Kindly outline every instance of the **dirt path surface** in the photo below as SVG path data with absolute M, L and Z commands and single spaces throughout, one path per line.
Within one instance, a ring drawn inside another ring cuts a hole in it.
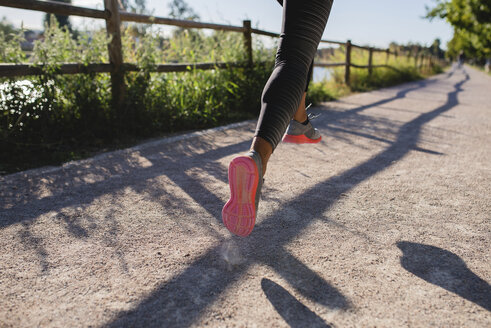
M 254 121 L 200 133 L 155 141 L 140 146 L 50 168 L 27 171 L 0 178 L 0 327 L 431 327 L 491 327 L 491 77 L 467 67 L 425 80 L 349 97 L 313 109 L 322 115 L 314 122 L 325 138 L 318 145 L 279 145 L 269 165 L 256 227 L 249 238 L 233 238 L 221 223 L 221 208 L 228 198 L 227 167 L 233 157 L 246 151 L 253 135 Z

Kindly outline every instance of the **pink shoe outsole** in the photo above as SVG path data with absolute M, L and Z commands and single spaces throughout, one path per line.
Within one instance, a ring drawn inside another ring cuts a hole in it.
M 228 175 L 231 194 L 230 200 L 226 203 L 222 211 L 222 220 L 229 231 L 239 236 L 245 237 L 251 233 L 254 227 L 256 214 L 255 205 L 255 198 L 259 180 L 259 172 L 253 159 L 247 156 L 241 156 L 233 159 L 229 166 L 229 171 Z
M 283 138 L 283 142 L 288 143 L 302 144 L 309 143 L 317 143 L 321 141 L 322 140 L 322 136 L 317 139 L 311 139 L 307 137 L 304 135 L 290 135 L 286 134 Z

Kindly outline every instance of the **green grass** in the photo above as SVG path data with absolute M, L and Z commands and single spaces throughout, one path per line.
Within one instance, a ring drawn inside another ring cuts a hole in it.
M 115 112 L 111 108 L 110 74 L 95 74 L 57 75 L 52 73 L 60 62 L 107 62 L 107 38 L 104 30 L 81 34 L 76 40 L 67 32 L 53 24 L 46 30 L 44 42 L 37 42 L 29 59 L 19 48 L 20 35 L 13 41 L 12 37 L 6 42 L 0 38 L 0 61 L 15 63 L 29 62 L 46 65 L 45 75 L 0 80 L 0 173 L 8 173 L 44 165 L 56 165 L 72 159 L 83 158 L 101 150 L 125 147 L 151 137 L 157 137 L 183 131 L 212 127 L 255 117 L 259 110 L 260 92 L 270 73 L 274 56 L 273 51 L 257 46 L 254 55 L 256 59 L 269 58 L 269 64 L 257 64 L 252 69 L 238 68 L 228 68 L 203 71 L 195 70 L 191 66 L 187 72 L 158 74 L 149 72 L 154 65 L 165 63 L 222 62 L 245 62 L 242 34 L 217 32 L 209 35 L 195 30 L 178 30 L 164 38 L 158 29 L 148 29 L 144 35 L 135 35 L 135 30 L 131 26 L 125 29 L 122 36 L 125 62 L 136 63 L 142 70 L 125 74 L 126 89 L 124 106 Z
M 308 95 L 308 100 L 314 104 L 339 98 L 357 92 L 365 92 L 381 88 L 417 80 L 436 74 L 443 72 L 443 68 L 437 64 L 430 65 L 426 65 L 421 69 L 416 69 L 414 59 L 400 56 L 396 57 L 392 55 L 387 57 L 385 53 L 380 53 L 376 52 L 373 56 L 373 65 L 388 65 L 391 67 L 385 67 L 373 68 L 371 75 L 368 69 L 350 68 L 350 86 L 345 85 L 345 67 L 340 67 L 336 68 L 331 71 L 331 79 L 313 83 Z M 368 51 L 364 51 L 360 49 L 354 48 L 351 55 L 353 64 L 362 65 L 368 65 Z M 318 58 L 317 61 L 330 62 L 343 62 L 345 59 L 345 51 L 341 46 L 333 55 L 326 58 Z

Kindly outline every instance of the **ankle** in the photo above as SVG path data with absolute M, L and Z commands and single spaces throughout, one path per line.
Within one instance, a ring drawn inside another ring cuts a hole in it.
M 308 125 L 309 121 L 309 120 L 308 116 L 306 119 L 302 121 L 300 120 L 301 121 L 294 119 L 294 120 L 299 123 L 303 125 Z
M 306 112 L 301 113 L 304 115 L 301 115 L 297 113 L 293 118 L 293 120 L 298 121 L 296 122 L 302 123 L 308 120 L 308 116 L 307 116 Z
M 251 146 L 250 150 L 256 151 L 259 155 L 260 155 L 263 169 L 263 176 L 265 174 L 268 162 L 273 150 L 271 144 L 267 141 L 264 139 L 260 137 L 255 137 Z

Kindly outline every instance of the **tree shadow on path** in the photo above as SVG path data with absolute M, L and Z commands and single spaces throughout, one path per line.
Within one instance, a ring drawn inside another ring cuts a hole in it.
M 128 326 L 170 326 L 188 327 L 200 317 L 208 306 L 217 300 L 218 296 L 242 277 L 250 266 L 259 262 L 270 266 L 286 279 L 296 290 L 315 302 L 320 303 L 328 307 L 345 309 L 350 307 L 350 302 L 342 293 L 287 252 L 283 247 L 299 235 L 303 230 L 320 217 L 347 192 L 362 182 L 389 167 L 416 148 L 424 124 L 455 107 L 458 103 L 457 96 L 462 86 L 470 78 L 466 73 L 466 77 L 454 85 L 454 90 L 448 93 L 446 103 L 431 111 L 420 115 L 402 126 L 398 132 L 396 140 L 386 149 L 359 165 L 314 186 L 289 202 L 282 205 L 282 209 L 266 218 L 255 229 L 251 236 L 239 241 L 240 247 L 246 255 L 247 261 L 232 272 L 224 268 L 220 256 L 221 244 L 215 247 L 199 258 L 181 273 L 155 290 L 134 309 L 120 312 L 107 326 L 111 327 Z M 292 209 L 306 210 L 303 220 L 293 220 L 289 218 Z M 417 88 L 412 86 L 399 92 L 399 96 Z M 355 113 L 370 106 L 363 106 L 347 112 Z M 348 113 L 339 113 L 336 118 L 344 117 Z M 313 278 L 315 288 L 308 287 Z M 375 106 L 389 101 L 378 101 Z M 419 88 L 424 83 L 420 81 Z
M 327 323 L 299 301 L 285 289 L 269 279 L 263 278 L 261 284 L 262 289 L 268 299 L 281 316 L 292 328 L 299 327 L 318 327 L 331 328 Z
M 400 260 L 403 268 L 420 278 L 430 283 L 438 286 L 459 296 L 477 304 L 487 310 L 491 312 L 491 286 L 485 281 L 471 271 L 460 257 L 453 253 L 443 249 L 434 246 L 404 241 L 396 243 L 403 253 Z
M 108 193 L 114 193 L 127 187 L 140 185 L 142 180 L 148 180 L 158 176 L 165 172 L 169 172 L 168 176 L 195 200 L 207 209 L 211 213 L 215 213 L 220 200 L 193 179 L 186 175 L 185 170 L 190 168 L 197 164 L 202 167 L 203 162 L 209 162 L 246 149 L 251 142 L 249 140 L 205 152 L 199 155 L 189 156 L 185 161 L 181 158 L 179 163 L 175 162 L 175 157 L 182 157 L 187 155 L 180 151 L 172 156 L 161 156 L 151 161 L 155 165 L 145 168 L 138 167 L 129 161 L 122 160 L 128 155 L 117 153 L 108 155 L 118 165 L 114 167 L 103 167 L 77 168 L 77 173 L 74 178 L 70 178 L 71 170 L 58 170 L 51 174 L 44 174 L 40 180 L 50 180 L 50 195 L 39 199 L 21 198 L 14 200 L 12 206 L 7 205 L 6 200 L 14 198 L 21 190 L 27 195 L 33 195 L 45 183 L 35 179 L 28 178 L 28 186 L 15 187 L 14 191 L 0 190 L 0 229 L 21 222 L 31 222 L 39 216 L 52 211 L 58 211 L 64 208 L 89 204 L 97 198 Z M 385 98 L 370 104 L 363 105 L 349 110 L 330 112 L 318 120 L 322 123 L 323 119 L 328 119 L 327 125 L 359 113 L 363 111 L 395 100 L 404 98 L 408 93 L 425 87 L 429 84 L 435 83 L 435 80 L 426 80 L 413 83 L 409 86 L 398 91 L 393 97 Z M 186 141 L 180 141 L 184 149 L 198 146 L 204 149 L 211 148 L 208 144 L 199 145 L 195 144 L 196 140 L 191 139 Z M 101 175 L 102 179 L 94 183 L 85 183 L 80 177 L 86 175 Z M 108 184 L 113 184 L 113 190 L 107 189 Z M 205 201 L 199 201 L 205 195 L 209 199 Z M 219 179 L 223 180 L 219 173 L 216 174 Z M 145 149 L 140 155 L 145 156 Z

